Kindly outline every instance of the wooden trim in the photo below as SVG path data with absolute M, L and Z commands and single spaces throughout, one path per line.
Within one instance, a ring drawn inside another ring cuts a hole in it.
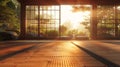
M 38 5 L 37 4 L 38 8 L 38 40 L 40 37 L 40 6 Z
M 61 35 L 61 26 L 60 28 L 61 24 L 61 6 L 59 4 L 59 39 Z

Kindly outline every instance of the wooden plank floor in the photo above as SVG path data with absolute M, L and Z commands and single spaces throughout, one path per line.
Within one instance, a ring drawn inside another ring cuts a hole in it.
M 60 42 L 55 41 L 55 42 L 42 43 L 38 43 L 35 45 L 37 46 L 32 49 L 18 54 L 8 58 L 0 61 L 0 67 L 106 67 L 106 65 L 97 60 L 93 57 L 92 57 L 82 50 L 77 47 L 70 42 L 72 41 L 58 41 Z M 23 44 L 25 43 L 20 43 Z
M 120 67 L 120 41 L 118 40 L 102 40 L 100 41 L 72 41 L 79 46 L 84 48 L 90 51 L 91 52 L 92 52 L 97 55 L 98 55 L 103 58 L 111 62 L 112 63 L 117 64 L 115 65 L 119 65 L 114 67 Z M 113 67 L 115 66 L 110 66 Z

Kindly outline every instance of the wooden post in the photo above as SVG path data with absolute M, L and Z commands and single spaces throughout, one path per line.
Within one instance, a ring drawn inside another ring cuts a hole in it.
M 91 39 L 96 39 L 97 37 L 97 6 L 98 5 L 94 4 L 92 6 L 92 11 L 91 24 Z
M 115 36 L 117 39 L 118 35 L 118 23 L 117 18 L 118 20 L 117 15 L 117 7 L 116 4 L 114 10 L 115 16 L 114 20 L 115 18 Z
M 21 3 L 21 16 L 20 20 L 21 18 L 20 25 L 20 33 L 21 31 L 20 35 L 20 39 L 26 39 L 26 27 L 25 16 L 26 12 L 25 8 L 25 4 Z

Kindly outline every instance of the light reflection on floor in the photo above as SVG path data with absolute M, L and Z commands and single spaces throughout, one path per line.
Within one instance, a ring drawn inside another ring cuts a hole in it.
M 92 66 L 90 67 L 97 66 L 95 67 L 100 66 L 106 66 L 92 57 L 88 55 L 88 54 L 81 50 L 71 43 L 71 41 L 58 41 L 56 42 L 51 42 L 45 43 L 41 45 L 42 44 L 37 44 L 37 47 L 31 50 L 18 54 L 2 61 L 0 61 L 0 67 L 84 67 L 87 66 L 85 67 L 89 66 L 87 67 Z

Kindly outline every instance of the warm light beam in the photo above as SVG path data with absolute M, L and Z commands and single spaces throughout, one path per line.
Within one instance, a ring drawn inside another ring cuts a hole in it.
M 61 25 L 63 25 L 67 23 L 65 22 L 69 22 L 69 24 L 71 24 L 70 28 L 73 29 L 83 29 L 84 27 L 85 26 L 81 25 L 81 23 L 86 21 L 86 19 L 90 19 L 90 13 L 91 15 L 90 11 L 79 11 L 75 12 L 74 13 L 73 8 L 74 10 L 73 5 L 62 5 L 61 8 Z

